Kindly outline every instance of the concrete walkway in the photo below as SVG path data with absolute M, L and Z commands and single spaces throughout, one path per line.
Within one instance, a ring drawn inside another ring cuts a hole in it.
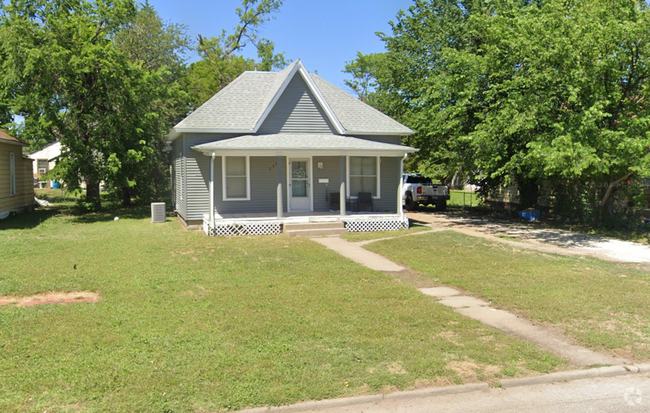
M 405 270 L 405 267 L 399 265 L 377 254 L 365 249 L 358 243 L 351 243 L 339 237 L 315 237 L 310 239 L 319 243 L 349 259 L 374 270 L 386 272 L 399 272 Z
M 434 297 L 442 304 L 452 308 L 462 315 L 472 318 L 512 336 L 532 343 L 545 350 L 550 351 L 564 358 L 576 366 L 583 366 L 625 364 L 629 361 L 608 355 L 596 352 L 571 343 L 569 339 L 558 333 L 546 329 L 507 311 L 493 308 L 484 300 L 462 294 L 459 290 L 450 287 L 420 288 L 424 294 Z M 378 254 L 364 249 L 363 245 L 381 240 L 376 240 L 353 243 L 337 237 L 320 237 L 311 239 L 342 255 L 358 263 L 374 270 L 391 273 L 396 273 L 407 269 Z M 413 236 L 428 232 L 421 232 L 408 235 Z
M 420 291 L 437 299 L 439 303 L 452 308 L 461 314 L 502 331 L 508 334 L 532 343 L 543 349 L 550 351 L 566 359 L 574 365 L 581 366 L 624 364 L 629 363 L 629 361 L 593 351 L 570 343 L 567 338 L 557 333 L 536 325 L 509 312 L 490 307 L 490 303 L 470 296 L 462 295 L 462 292 L 454 288 L 446 287 L 436 287 L 434 288 L 421 288 Z

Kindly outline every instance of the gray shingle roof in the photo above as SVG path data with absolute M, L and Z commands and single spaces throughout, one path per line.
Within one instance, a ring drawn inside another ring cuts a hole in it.
M 320 152 L 348 154 L 357 151 L 365 153 L 374 152 L 390 155 L 402 155 L 408 152 L 414 152 L 418 150 L 411 147 L 380 142 L 347 136 L 328 134 L 319 134 L 307 133 L 303 134 L 293 133 L 283 133 L 285 134 L 248 135 L 197 145 L 191 149 L 206 153 L 213 151 L 225 152 L 230 151 L 256 151 L 269 155 L 280 155 L 290 151 L 299 151 L 304 150 L 316 154 Z
M 346 134 L 366 134 L 374 132 L 379 132 L 383 134 L 408 135 L 414 132 L 410 129 L 374 108 L 370 106 L 316 75 L 310 75 L 314 82 L 342 125 L 346 130 Z
M 309 75 L 299 60 L 279 72 L 245 72 L 176 125 L 170 134 L 170 140 L 184 132 L 241 133 L 255 133 L 279 96 L 292 77 L 301 74 L 306 77 L 306 81 L 316 94 L 321 96 L 332 111 L 325 110 L 333 124 L 342 126 L 340 133 L 354 135 L 412 135 L 412 130 L 355 98 L 328 82 L 315 75 Z
M 253 131 L 257 122 L 271 102 L 275 94 L 291 71 L 291 65 L 280 72 L 245 72 L 176 125 L 175 128 L 208 129 L 231 131 Z

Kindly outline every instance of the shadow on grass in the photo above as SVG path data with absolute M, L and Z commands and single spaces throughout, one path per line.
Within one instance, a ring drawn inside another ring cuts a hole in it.
M 37 209 L 32 212 L 25 212 L 14 215 L 0 221 L 0 230 L 32 229 L 37 227 L 53 216 L 58 214 L 59 210 L 56 208 L 48 208 L 46 209 Z
M 108 207 L 96 212 L 87 212 L 75 211 L 74 214 L 73 222 L 78 223 L 90 223 L 112 221 L 117 217 L 121 219 L 143 219 L 151 216 L 151 211 L 149 206 L 144 206 L 122 207 L 109 205 Z

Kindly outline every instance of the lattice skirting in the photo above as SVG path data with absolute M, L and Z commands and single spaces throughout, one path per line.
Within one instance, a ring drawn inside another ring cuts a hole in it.
M 214 228 L 209 228 L 209 236 L 233 236 L 256 235 L 276 235 L 281 233 L 281 224 L 274 222 L 252 222 L 250 223 L 238 223 L 216 224 Z
M 359 221 L 351 220 L 346 222 L 346 229 L 350 232 L 361 232 L 384 231 L 407 229 L 409 225 L 408 223 L 408 219 L 404 220 L 398 219 L 381 219 L 379 220 L 357 220 Z

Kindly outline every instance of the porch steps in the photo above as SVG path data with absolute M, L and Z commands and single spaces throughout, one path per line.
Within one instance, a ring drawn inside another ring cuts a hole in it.
M 339 235 L 347 232 L 343 222 L 323 222 L 321 223 L 309 223 L 289 224 L 291 223 L 284 224 L 283 233 L 288 236 L 305 236 L 310 237 L 328 235 Z

